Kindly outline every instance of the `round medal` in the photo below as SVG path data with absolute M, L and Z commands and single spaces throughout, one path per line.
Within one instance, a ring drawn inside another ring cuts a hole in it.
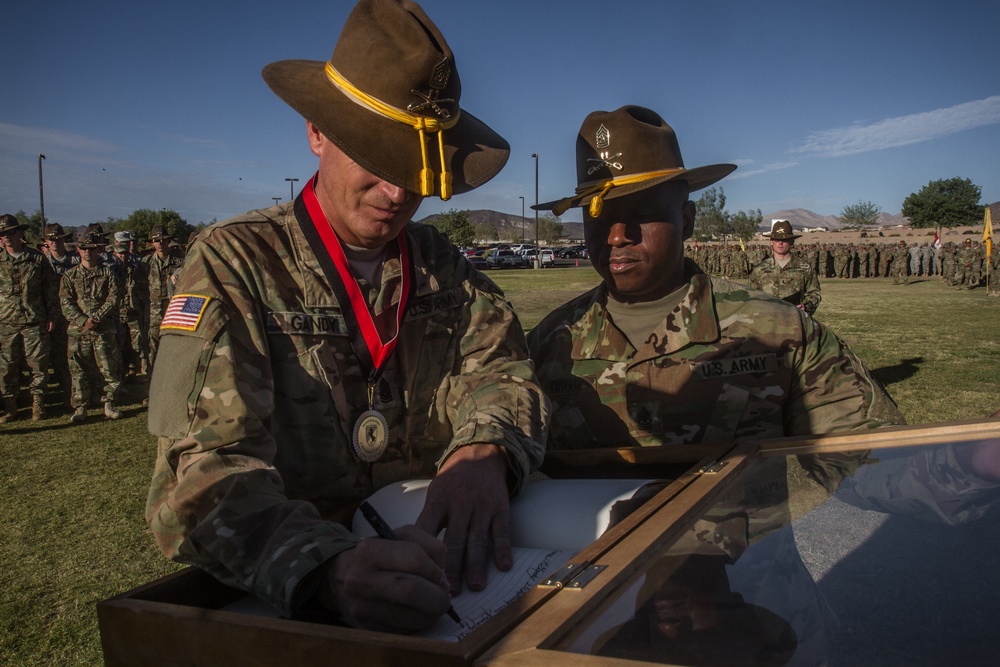
M 376 410 L 368 410 L 360 415 L 354 426 L 353 441 L 354 449 L 360 459 L 366 462 L 373 462 L 379 459 L 385 451 L 388 443 L 388 425 L 384 416 Z

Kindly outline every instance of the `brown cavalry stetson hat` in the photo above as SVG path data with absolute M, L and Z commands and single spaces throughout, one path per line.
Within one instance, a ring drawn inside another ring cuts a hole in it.
M 49 223 L 44 226 L 44 238 L 53 240 L 62 239 L 67 239 L 72 238 L 72 233 L 66 232 L 61 224 L 57 223 Z
M 500 171 L 509 156 L 509 144 L 482 121 L 460 108 L 461 84 L 454 56 L 443 35 L 419 5 L 409 0 L 360 0 L 349 15 L 329 61 L 287 60 L 269 64 L 261 72 L 268 86 L 359 165 L 377 177 L 424 197 L 436 194 L 444 200 L 484 184 Z
M 23 224 L 14 216 L 10 214 L 3 214 L 0 218 L 0 234 L 7 234 L 15 231 L 28 229 L 27 225 Z
M 588 115 L 582 125 L 577 138 L 577 186 L 575 195 L 556 201 L 544 203 L 532 208 L 551 210 L 559 216 L 569 208 L 590 205 L 590 216 L 598 217 L 604 200 L 627 195 L 670 180 L 682 180 L 688 183 L 689 191 L 696 191 L 717 182 L 736 169 L 734 164 L 719 164 L 690 169 L 685 168 L 674 130 L 655 111 L 639 106 L 624 106 L 612 112 L 596 111 Z
M 763 236 L 767 236 L 772 240 L 793 240 L 801 237 L 801 235 L 794 234 L 794 232 L 790 222 L 784 220 L 780 220 L 774 224 L 770 233 Z

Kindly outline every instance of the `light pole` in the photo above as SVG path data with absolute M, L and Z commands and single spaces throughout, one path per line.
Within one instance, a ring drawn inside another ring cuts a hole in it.
M 276 206 L 281 200 L 281 198 L 279 197 L 272 197 L 272 199 Z
M 522 233 L 520 239 L 523 245 L 524 240 L 525 222 L 525 201 L 523 196 L 519 196 L 522 206 Z
M 531 155 L 535 161 L 535 269 L 540 268 L 540 252 L 538 247 L 539 243 L 538 234 L 539 232 L 538 207 L 538 173 L 539 157 L 537 153 Z
M 43 177 L 42 161 L 46 159 L 44 154 L 38 154 L 38 161 L 39 184 L 40 198 L 40 211 L 42 228 L 44 233 L 45 218 L 44 209 L 44 200 Z
M 298 181 L 298 178 L 285 178 L 284 180 L 288 181 L 290 185 L 290 200 L 294 200 L 294 183 Z

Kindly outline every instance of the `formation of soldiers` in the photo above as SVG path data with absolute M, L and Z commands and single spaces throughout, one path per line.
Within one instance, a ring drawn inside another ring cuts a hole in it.
M 820 278 L 892 278 L 895 283 L 906 284 L 911 277 L 937 277 L 947 284 L 958 288 L 971 289 L 984 285 L 989 274 L 990 295 L 1000 295 L 1000 245 L 994 245 L 991 257 L 986 258 L 984 245 L 970 238 L 961 243 L 949 242 L 937 245 L 928 242 L 918 243 L 818 243 L 795 245 L 792 253 L 813 267 Z M 751 270 L 769 255 L 768 245 L 756 244 L 745 245 L 745 249 L 738 244 L 687 243 L 684 252 L 708 273 L 739 279 L 748 277 Z
M 46 417 L 45 393 L 50 375 L 58 385 L 61 400 L 74 410 L 69 421 L 74 424 L 86 421 L 88 408 L 101 406 L 108 420 L 122 417 L 117 403 L 123 383 L 150 373 L 155 360 L 159 329 L 169 298 L 169 290 L 182 263 L 183 251 L 163 226 L 152 228 L 149 248 L 141 252 L 137 235 L 130 231 L 117 231 L 112 239 L 99 223 L 89 225 L 72 244 L 71 236 L 60 224 L 46 224 L 43 230 L 44 242 L 38 249 L 27 244 L 24 234 L 27 227 L 10 214 L 0 217 L 0 364 L 0 424 L 18 419 L 18 402 L 22 371 L 30 371 L 31 417 L 35 422 Z

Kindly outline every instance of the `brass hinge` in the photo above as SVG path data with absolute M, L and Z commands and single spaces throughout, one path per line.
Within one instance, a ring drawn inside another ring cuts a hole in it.
M 577 590 L 582 589 L 602 571 L 608 566 L 596 565 L 587 561 L 580 563 L 568 563 L 564 565 L 538 584 L 540 587 Z
M 698 470 L 698 474 L 717 474 L 729 463 L 725 462 L 720 462 L 713 460 Z

